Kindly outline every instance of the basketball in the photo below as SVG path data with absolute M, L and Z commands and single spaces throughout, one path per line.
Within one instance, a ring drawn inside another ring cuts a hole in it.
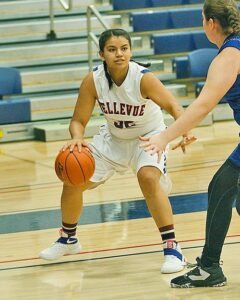
M 89 181 L 94 172 L 95 168 L 95 161 L 91 153 L 87 147 L 82 147 L 82 151 L 79 152 L 77 147 L 74 147 L 74 151 L 70 152 L 69 148 L 64 151 L 60 151 L 56 158 L 55 163 L 55 171 L 59 179 L 63 182 L 70 185 L 75 186 L 79 186 L 83 185 Z

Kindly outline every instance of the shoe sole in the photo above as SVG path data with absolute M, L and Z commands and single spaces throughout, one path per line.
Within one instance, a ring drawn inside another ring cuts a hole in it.
M 42 259 L 51 261 L 60 259 L 60 258 L 64 256 L 77 254 L 81 252 L 82 248 L 79 244 L 79 247 L 76 248 L 71 250 L 68 250 L 67 253 L 66 253 L 62 255 L 53 257 L 53 256 L 44 255 L 44 253 L 40 253 L 39 257 Z
M 187 263 L 185 259 L 180 263 L 182 263 L 180 267 L 179 265 L 179 268 L 175 270 L 168 272 L 163 269 L 163 271 L 161 268 L 161 273 L 164 274 L 171 274 L 180 272 L 184 270 L 187 265 Z
M 187 284 L 179 285 L 172 283 L 170 283 L 171 287 L 174 288 L 193 288 L 208 287 L 219 287 L 226 286 L 227 284 L 227 282 L 226 281 L 212 285 L 208 285 L 198 286 L 191 285 L 191 283 Z
M 183 265 L 182 268 L 181 268 L 174 270 L 169 271 L 163 270 L 161 270 L 161 273 L 164 274 L 171 274 L 180 272 L 184 270 L 185 269 L 185 265 Z

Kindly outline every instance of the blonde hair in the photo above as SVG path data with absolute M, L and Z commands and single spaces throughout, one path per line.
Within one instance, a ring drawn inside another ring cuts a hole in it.
M 240 14 L 236 1 L 232 0 L 205 0 L 205 2 L 203 8 L 203 12 L 207 21 L 211 18 L 217 20 L 220 24 L 222 28 L 223 32 L 223 33 L 228 35 L 233 32 L 237 34 L 240 34 Z

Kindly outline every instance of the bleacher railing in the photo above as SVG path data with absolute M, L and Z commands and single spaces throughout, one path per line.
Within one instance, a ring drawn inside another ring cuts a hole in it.
M 49 8 L 50 26 L 50 31 L 47 35 L 47 39 L 52 40 L 57 38 L 54 28 L 54 0 L 49 0 Z M 68 0 L 68 3 L 67 3 L 63 0 L 58 0 L 61 5 L 64 9 L 64 10 L 69 11 L 72 9 L 72 0 Z
M 94 5 L 91 5 L 87 7 L 87 29 L 88 47 L 88 61 L 89 71 L 92 71 L 93 65 L 93 56 L 92 41 L 98 48 L 98 39 L 96 35 L 92 32 L 91 20 L 92 14 L 94 15 L 105 29 L 110 29 L 110 26 L 104 21 L 103 17 L 98 11 L 95 7 Z

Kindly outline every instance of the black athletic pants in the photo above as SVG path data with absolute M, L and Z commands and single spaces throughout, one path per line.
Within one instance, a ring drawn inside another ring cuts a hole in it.
M 208 192 L 208 205 L 206 225 L 206 237 L 205 244 L 202 255 L 201 261 L 204 266 L 211 266 L 213 262 L 219 263 L 223 245 L 228 231 L 232 216 L 232 208 L 235 198 L 236 200 L 236 207 L 239 214 L 240 214 L 240 168 L 232 164 L 228 159 L 220 168 L 214 176 L 212 180 L 209 185 Z

